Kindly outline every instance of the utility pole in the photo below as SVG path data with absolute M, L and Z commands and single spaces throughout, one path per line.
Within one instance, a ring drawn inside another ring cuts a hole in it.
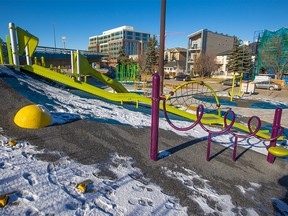
M 166 0 L 162 0 L 161 7 L 161 12 L 160 29 L 160 43 L 159 60 L 159 67 L 160 85 L 160 95 L 164 94 L 163 93 L 164 68 L 164 55 L 165 37 L 165 27 L 166 9 Z
M 56 38 L 55 27 L 53 23 L 53 27 L 54 41 L 54 46 L 56 52 Z
M 62 36 L 62 42 L 64 45 L 64 52 L 65 50 L 66 46 L 65 48 L 66 40 L 66 36 Z

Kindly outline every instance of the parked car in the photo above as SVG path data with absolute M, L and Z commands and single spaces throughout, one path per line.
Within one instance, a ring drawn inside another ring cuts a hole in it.
M 233 80 L 231 79 L 228 79 L 221 81 L 220 84 L 225 85 L 232 86 L 232 84 Z M 234 82 L 234 85 L 235 87 L 240 85 L 240 78 L 236 78 Z
M 174 79 L 178 81 L 190 81 L 191 80 L 191 76 L 189 75 L 183 74 L 181 74 L 174 77 Z
M 278 84 L 274 82 L 270 81 L 262 81 L 260 82 L 256 82 L 255 84 L 255 88 L 262 89 L 277 90 L 281 90 L 281 85 Z

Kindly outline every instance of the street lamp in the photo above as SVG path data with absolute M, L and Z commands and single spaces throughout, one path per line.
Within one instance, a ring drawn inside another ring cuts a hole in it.
M 244 50 L 245 46 L 244 48 L 245 44 L 243 40 L 242 42 L 242 75 L 244 72 Z
M 66 38 L 66 36 L 62 36 L 62 42 L 64 45 L 64 49 L 65 51 Z

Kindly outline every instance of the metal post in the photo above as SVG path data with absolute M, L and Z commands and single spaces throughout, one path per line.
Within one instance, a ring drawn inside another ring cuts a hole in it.
M 238 138 L 236 135 L 235 138 L 233 146 L 233 153 L 232 158 L 234 162 L 236 160 L 237 146 Z
M 0 39 L 0 64 L 4 64 L 4 57 L 2 49 L 2 43 L 3 45 L 1 38 Z
M 70 52 L 71 56 L 71 74 L 75 73 L 74 72 L 74 58 L 73 51 Z
M 53 27 L 54 41 L 54 49 L 55 47 L 54 52 L 56 52 L 56 40 L 55 27 L 53 23 Z
M 13 63 L 12 55 L 11 48 L 11 44 L 9 35 L 6 35 L 6 40 L 7 50 L 8 60 L 10 65 L 14 64 Z
M 80 68 L 80 54 L 78 49 L 77 52 L 77 73 L 78 77 L 77 80 L 80 81 L 81 81 Z
M 19 61 L 18 50 L 16 39 L 16 34 L 15 27 L 14 23 L 10 22 L 9 24 L 9 28 L 11 43 L 12 54 L 13 60 L 13 64 L 16 66 L 19 66 L 20 65 Z M 17 67 L 16 69 L 17 70 L 21 70 Z
M 278 136 L 278 132 L 280 127 L 281 118 L 282 114 L 282 109 L 280 108 L 276 108 L 274 116 L 274 119 L 272 127 L 271 139 L 272 139 Z M 273 163 L 274 162 L 274 158 L 275 158 L 269 151 L 268 153 L 267 160 L 269 163 Z M 276 138 L 275 140 L 270 141 L 270 144 L 268 148 L 276 146 L 276 140 L 277 142 Z
M 65 48 L 66 40 L 66 36 L 62 36 L 62 41 L 64 45 L 64 53 L 66 48 L 66 46 Z
M 165 26 L 166 8 L 166 0 L 162 0 L 161 9 L 161 13 L 160 30 L 160 42 L 159 59 L 159 66 L 160 84 L 160 95 L 164 94 L 163 93 L 163 87 L 164 69 L 164 58 L 165 40 Z
M 242 42 L 242 73 L 244 73 L 244 50 L 245 46 L 244 48 L 245 44 L 243 40 Z
M 45 60 L 44 56 L 42 56 L 41 59 L 41 63 L 42 67 L 46 67 Z
M 30 56 L 29 55 L 29 49 L 28 44 L 25 48 L 26 57 L 26 61 L 27 65 L 32 65 L 32 60 Z
M 211 133 L 208 133 L 208 139 L 207 148 L 206 157 L 206 161 L 210 161 L 210 157 L 211 147 Z
M 158 74 L 154 74 L 152 80 L 152 106 L 151 125 L 151 134 L 150 153 L 150 159 L 155 161 L 157 160 L 158 150 L 158 140 L 159 120 L 159 110 L 160 90 L 160 77 Z

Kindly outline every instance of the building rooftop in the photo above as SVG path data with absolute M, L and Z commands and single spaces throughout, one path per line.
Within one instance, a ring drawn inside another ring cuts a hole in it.
M 134 27 L 130 26 L 123 26 L 115 28 L 102 32 L 102 35 L 104 35 L 106 35 L 111 34 L 111 33 L 120 31 L 125 30 L 139 32 L 143 33 L 150 34 L 149 32 L 143 32 L 134 30 Z M 101 36 L 101 35 L 97 35 L 89 37 L 89 39 L 94 38 L 100 36 Z
M 167 49 L 170 51 L 175 51 L 173 50 L 180 52 L 187 52 L 187 49 L 186 48 L 178 47 L 174 47 L 176 48 Z
M 103 35 L 110 34 L 114 32 L 119 32 L 117 31 L 125 30 L 134 31 L 134 28 L 131 26 L 122 26 L 120 27 L 119 27 L 105 31 L 104 30 Z
M 231 35 L 216 32 L 211 31 L 207 29 L 202 29 L 200 30 L 189 35 L 188 34 L 188 38 L 199 34 L 203 32 L 204 31 L 210 32 L 211 33 L 225 36 L 230 37 L 235 37 L 233 36 L 229 36 Z

